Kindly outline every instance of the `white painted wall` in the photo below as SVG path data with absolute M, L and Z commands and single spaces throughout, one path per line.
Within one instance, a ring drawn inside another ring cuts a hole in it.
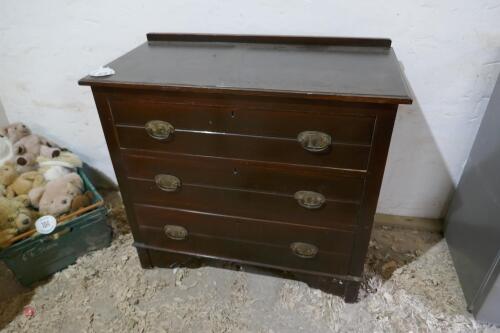
M 390 37 L 397 54 L 403 64 L 417 101 L 413 106 L 402 107 L 398 116 L 378 210 L 384 213 L 428 217 L 441 216 L 449 194 L 459 177 L 500 67 L 500 0 L 459 1 L 455 0 L 427 1 L 376 0 L 372 1 L 292 0 L 203 0 L 161 1 L 61 0 L 35 1 L 1 0 L 0 5 L 0 96 L 10 121 L 24 121 L 36 131 L 53 138 L 77 152 L 87 161 L 111 176 L 113 172 L 89 87 L 78 87 L 76 81 L 90 70 L 108 62 L 144 41 L 146 32 L 200 32 Z

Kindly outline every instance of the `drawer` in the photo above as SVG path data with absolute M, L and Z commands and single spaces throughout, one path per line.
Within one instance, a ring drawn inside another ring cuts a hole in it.
M 238 105 L 219 105 L 195 104 L 199 101 L 195 98 L 187 100 L 183 103 L 178 100 L 169 101 L 168 97 L 155 99 L 122 97 L 115 96 L 109 99 L 109 103 L 113 116 L 115 125 L 126 125 L 143 127 L 149 120 L 160 120 L 170 122 L 177 130 L 202 131 L 257 136 L 295 139 L 300 132 L 308 130 L 319 131 L 329 134 L 332 138 L 333 142 L 369 145 L 372 139 L 375 117 L 366 115 L 356 108 L 346 106 L 342 107 L 311 105 L 285 105 L 278 103 L 270 104 L 248 103 L 241 105 L 242 101 L 235 101 Z
M 121 148 L 135 149 L 191 155 L 217 157 L 280 163 L 285 164 L 319 166 L 347 170 L 366 171 L 370 150 L 370 146 L 342 144 L 332 144 L 329 150 L 323 153 L 313 153 L 306 150 L 294 139 L 283 139 L 213 133 L 186 131 L 176 131 L 172 138 L 168 140 L 160 140 L 150 137 L 143 127 L 136 127 L 119 125 L 115 128 L 119 143 Z
M 357 213 L 359 205 L 352 203 L 335 201 L 327 199 L 322 207 L 318 209 L 308 209 L 301 206 L 293 196 L 287 195 L 279 195 L 260 192 L 237 190 L 232 189 L 184 184 L 176 192 L 167 192 L 159 189 L 154 181 L 133 179 L 129 178 L 127 184 L 132 201 L 141 204 L 169 207 L 192 211 L 239 217 L 273 222 L 277 223 L 332 228 L 352 229 L 357 223 Z
M 292 195 L 297 191 L 304 190 L 319 192 L 329 199 L 339 201 L 360 202 L 362 197 L 364 181 L 363 175 L 337 172 L 335 170 L 288 166 L 250 161 L 181 155 L 154 154 L 138 155 L 124 153 L 122 156 L 124 167 L 128 177 L 148 180 L 153 180 L 157 174 L 170 174 L 182 179 L 183 184 L 205 185 L 237 189 L 269 192 Z
M 291 243 L 299 241 L 315 245 L 323 252 L 336 253 L 349 255 L 352 251 L 354 236 L 352 232 L 346 231 L 279 224 L 228 216 L 180 210 L 176 209 L 155 207 L 135 203 L 134 208 L 137 223 L 142 227 L 156 228 L 167 238 L 163 232 L 165 225 L 181 226 L 187 230 L 189 236 L 209 236 L 224 239 L 269 244 L 280 247 L 289 248 Z
M 147 240 L 147 244 L 139 244 L 139 246 L 145 246 L 154 249 L 159 249 L 173 252 L 198 256 L 208 258 L 219 259 L 236 262 L 293 271 L 328 274 L 335 275 L 344 275 L 348 273 L 349 262 L 351 257 L 348 255 L 325 252 L 319 250 L 313 258 L 303 258 L 295 255 L 290 246 L 284 247 L 269 244 L 239 241 L 195 234 L 189 236 L 183 240 L 177 240 L 169 239 L 162 228 L 139 226 L 139 231 L 141 238 Z

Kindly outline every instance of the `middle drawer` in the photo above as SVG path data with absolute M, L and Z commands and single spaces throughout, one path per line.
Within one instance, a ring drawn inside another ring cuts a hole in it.
M 123 152 L 122 157 L 125 170 L 127 177 L 153 181 L 157 175 L 162 174 L 174 175 L 180 179 L 184 184 L 219 187 L 281 194 L 293 196 L 297 191 L 314 191 L 322 194 L 329 200 L 359 204 L 362 198 L 364 182 L 364 174 L 341 172 L 330 169 L 322 169 L 306 167 L 287 166 L 262 162 L 183 155 L 146 153 L 136 154 Z

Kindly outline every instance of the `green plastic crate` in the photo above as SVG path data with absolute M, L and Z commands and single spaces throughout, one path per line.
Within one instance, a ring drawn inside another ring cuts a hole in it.
M 61 224 L 49 235 L 37 235 L 14 244 L 0 252 L 0 257 L 11 270 L 21 284 L 28 286 L 53 274 L 76 262 L 77 258 L 91 251 L 103 248 L 110 244 L 112 237 L 112 228 L 107 224 L 106 217 L 107 209 L 102 206 Z M 86 190 L 93 192 L 93 203 L 103 200 L 83 171 L 79 169 L 79 173 L 82 177 Z

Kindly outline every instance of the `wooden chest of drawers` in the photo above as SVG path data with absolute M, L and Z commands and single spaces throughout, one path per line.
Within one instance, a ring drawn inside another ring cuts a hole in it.
M 86 77 L 78 83 L 91 86 L 142 265 L 146 268 L 185 264 L 191 257 L 222 260 L 286 271 L 315 287 L 343 296 L 348 301 L 354 301 L 357 296 L 398 103 L 412 103 L 389 41 L 384 39 L 203 35 L 148 34 L 149 41 L 109 64 L 117 74 L 102 78 Z

